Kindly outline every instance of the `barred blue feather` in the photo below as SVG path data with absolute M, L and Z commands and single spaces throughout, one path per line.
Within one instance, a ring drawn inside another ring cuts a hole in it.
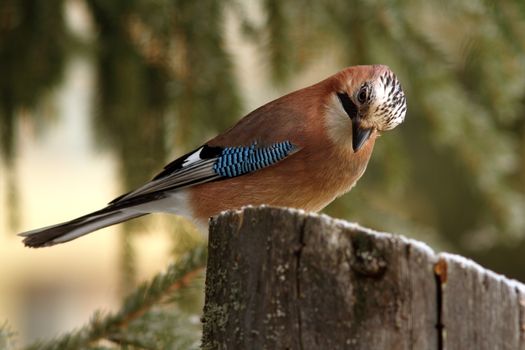
M 276 163 L 285 158 L 296 150 L 296 146 L 289 141 L 285 141 L 273 144 L 267 147 L 257 147 L 256 142 L 249 146 L 231 147 L 225 148 L 214 164 L 213 169 L 216 174 L 222 177 L 234 177 L 248 173 L 253 172 Z
M 228 147 L 224 148 L 206 145 L 179 158 L 165 167 L 164 171 L 157 175 L 153 180 L 136 190 L 117 198 L 109 204 L 115 205 L 119 204 L 126 205 L 131 201 L 140 201 L 145 200 L 145 196 L 154 196 L 158 199 L 165 195 L 164 191 L 171 191 L 207 182 L 234 177 L 253 172 L 277 163 L 298 150 L 297 146 L 288 141 L 283 141 L 264 147 L 259 147 L 256 142 L 249 146 Z

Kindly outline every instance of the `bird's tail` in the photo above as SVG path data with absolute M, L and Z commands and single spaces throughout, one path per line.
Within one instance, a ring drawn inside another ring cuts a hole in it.
M 55 225 L 21 233 L 18 235 L 25 237 L 23 242 L 26 246 L 35 248 L 49 246 L 69 241 L 99 229 L 147 214 L 134 211 L 126 211 L 126 209 L 112 209 L 106 208 L 101 210 L 91 213 L 73 220 Z

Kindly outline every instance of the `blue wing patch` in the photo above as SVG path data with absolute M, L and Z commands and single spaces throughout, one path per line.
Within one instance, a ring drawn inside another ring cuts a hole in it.
M 163 191 L 171 191 L 212 181 L 230 178 L 253 172 L 276 163 L 296 152 L 300 149 L 289 141 L 283 141 L 264 147 L 258 147 L 256 142 L 249 146 L 229 147 L 225 148 L 219 147 L 204 146 L 179 158 L 166 166 L 164 170 L 151 181 L 139 188 L 115 199 L 109 204 L 114 205 L 122 202 L 139 201 L 143 198 L 154 196 L 155 200 L 164 197 Z
M 248 173 L 253 172 L 276 163 L 290 155 L 298 148 L 287 140 L 283 142 L 275 143 L 266 147 L 257 147 L 255 142 L 251 146 L 230 147 L 224 148 L 213 165 L 213 171 L 218 175 L 222 177 L 234 177 Z

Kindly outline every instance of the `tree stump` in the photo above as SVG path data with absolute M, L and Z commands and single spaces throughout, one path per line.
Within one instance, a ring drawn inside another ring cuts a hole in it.
M 231 211 L 214 218 L 210 225 L 209 247 L 204 314 L 203 349 L 488 349 L 525 349 L 525 286 L 483 269 L 466 259 L 447 254 L 436 255 L 427 245 L 401 236 L 375 232 L 350 223 L 296 210 L 265 207 L 248 207 L 238 211 Z

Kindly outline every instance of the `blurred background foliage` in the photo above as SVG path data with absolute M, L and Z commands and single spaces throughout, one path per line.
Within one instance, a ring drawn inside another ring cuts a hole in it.
M 235 0 L 49 0 L 1 0 L 0 5 L 0 149 L 5 171 L 6 193 L 13 228 L 17 226 L 17 124 L 26 111 L 41 108 L 42 99 L 58 84 L 72 55 L 88 55 L 95 61 L 97 86 L 92 123 L 98 146 L 115 154 L 123 192 L 142 183 L 162 167 L 177 148 L 181 154 L 231 125 L 247 112 L 242 102 L 249 98 L 241 90 L 235 62 L 232 58 L 236 46 L 228 45 L 226 30 L 232 22 L 246 44 L 256 46 L 258 68 L 269 84 L 280 92 L 289 91 L 297 77 L 316 70 L 316 62 L 329 56 L 334 62 L 333 72 L 350 65 L 380 63 L 389 65 L 397 74 L 408 96 L 408 115 L 405 123 L 380 139 L 365 175 L 351 193 L 336 200 L 324 212 L 377 229 L 408 235 L 426 241 L 434 247 L 465 255 L 500 273 L 525 281 L 525 84 L 525 2 L 517 0 L 432 1 L 332 0 L 321 1 Z M 91 20 L 89 34 L 74 33 L 64 19 L 68 3 L 80 3 Z M 125 290 L 133 287 L 133 259 L 135 247 L 129 234 L 122 237 L 123 253 L 122 260 Z M 50 120 L 32 120 L 44 129 Z M 326 77 L 309 73 L 313 83 Z

